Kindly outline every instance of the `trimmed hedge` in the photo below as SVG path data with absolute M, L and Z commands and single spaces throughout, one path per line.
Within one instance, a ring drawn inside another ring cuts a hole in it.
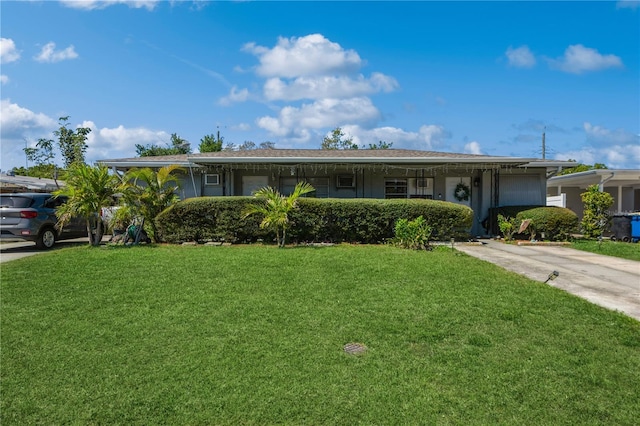
M 538 235 L 544 232 L 547 239 L 558 241 L 559 240 L 567 241 L 578 228 L 578 218 L 576 214 L 569 209 L 560 207 L 539 207 L 522 211 L 516 214 L 516 219 L 518 223 L 526 219 L 530 219 Z
M 397 220 L 402 218 L 412 220 L 422 215 L 434 232 L 434 239 L 468 239 L 474 213 L 470 208 L 453 203 L 432 200 L 328 199 L 300 198 L 296 209 L 290 215 L 291 225 L 287 233 L 290 242 L 327 242 L 380 243 L 394 237 L 394 227 Z M 262 218 L 256 214 L 242 219 L 242 212 L 248 204 L 261 202 L 253 197 L 200 197 L 182 201 L 169 207 L 155 219 L 162 241 L 173 243 L 196 241 L 254 242 L 259 239 L 270 240 L 274 238 L 274 233 L 258 228 Z

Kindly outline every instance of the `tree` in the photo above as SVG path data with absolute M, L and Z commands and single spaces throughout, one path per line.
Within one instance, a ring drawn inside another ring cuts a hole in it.
M 595 184 L 588 187 L 586 191 L 580 195 L 584 205 L 584 210 L 581 225 L 583 232 L 587 237 L 594 238 L 601 237 L 610 225 L 611 219 L 609 210 L 614 201 L 612 196 L 608 193 L 600 190 L 599 185 Z
M 393 145 L 393 142 L 388 143 L 384 141 L 380 140 L 377 144 L 370 144 L 368 145 L 368 149 L 372 150 L 376 150 L 378 149 L 382 150 L 387 149 L 391 149 Z
M 602 169 L 609 169 L 606 165 L 602 163 L 596 163 L 593 165 L 588 165 L 580 163 L 577 163 L 576 166 L 562 170 L 558 175 L 564 175 L 582 172 L 591 170 Z M 576 161 L 571 159 L 570 159 L 567 161 Z
M 353 142 L 353 137 L 346 138 L 344 133 L 339 126 L 332 131 L 330 136 L 326 136 L 324 137 L 321 145 L 321 149 L 330 150 L 337 150 L 358 149 L 358 145 Z
M 151 231 L 150 236 L 154 242 L 158 242 L 158 234 L 155 219 L 158 214 L 166 208 L 180 199 L 175 193 L 179 188 L 179 179 L 173 172 L 183 172 L 184 169 L 176 165 L 171 165 L 160 168 L 157 172 L 150 168 L 135 169 L 130 169 L 124 176 L 120 190 L 123 195 L 124 208 L 129 209 L 135 214 L 142 216 L 146 224 Z
M 297 205 L 298 198 L 308 193 L 315 191 L 315 188 L 307 182 L 299 182 L 292 193 L 287 197 L 283 196 L 275 189 L 271 187 L 261 188 L 253 194 L 257 198 L 265 200 L 265 203 L 248 206 L 243 213 L 245 218 L 255 213 L 264 216 L 260 226 L 262 229 L 271 229 L 275 230 L 278 247 L 284 247 L 286 238 L 286 231 L 290 224 L 288 215 Z
M 181 138 L 174 132 L 171 136 L 171 144 L 164 147 L 154 144 L 144 146 L 139 144 L 135 144 L 137 156 L 146 157 L 166 155 L 178 155 L 191 153 L 190 143 L 186 140 Z
M 223 145 L 223 141 L 224 137 L 220 137 L 219 132 L 217 137 L 212 134 L 204 136 L 200 141 L 199 152 L 203 153 L 210 152 L 217 152 L 222 151 Z
M 78 162 L 71 164 L 65 175 L 66 186 L 54 192 L 54 196 L 65 196 L 69 199 L 56 210 L 58 221 L 57 225 L 59 230 L 74 217 L 81 217 L 86 220 L 89 242 L 93 246 L 99 245 L 102 239 L 104 226 L 100 212 L 105 207 L 111 206 L 118 187 L 120 183 L 119 177 L 110 173 L 108 167 L 103 165 L 91 166 Z
M 254 150 L 257 148 L 256 144 L 252 141 L 246 141 L 238 147 L 238 150 L 243 151 L 250 150 Z
M 261 149 L 275 149 L 275 143 L 270 141 L 265 141 L 260 143 L 258 148 Z
M 78 127 L 74 130 L 68 128 L 69 116 L 59 117 L 60 128 L 52 133 L 58 138 L 58 144 L 64 162 L 65 168 L 69 168 L 73 164 L 85 162 L 85 154 L 88 147 L 86 141 L 91 129 L 87 127 Z

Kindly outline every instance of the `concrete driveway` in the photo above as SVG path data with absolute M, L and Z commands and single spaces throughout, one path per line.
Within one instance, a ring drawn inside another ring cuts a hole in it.
M 83 237 L 81 238 L 59 241 L 55 244 L 53 248 L 49 250 L 42 250 L 37 248 L 34 242 L 4 242 L 0 243 L 0 263 L 31 256 L 41 253 L 49 252 L 55 250 L 76 245 L 88 244 L 88 237 Z
M 555 280 L 549 281 L 549 285 L 562 289 L 608 309 L 620 311 L 633 318 L 640 320 L 640 262 L 586 252 L 562 246 L 518 246 L 491 240 L 483 240 L 483 245 L 456 245 L 458 250 L 474 257 L 490 262 L 534 280 L 544 282 L 552 271 L 558 271 L 559 275 Z

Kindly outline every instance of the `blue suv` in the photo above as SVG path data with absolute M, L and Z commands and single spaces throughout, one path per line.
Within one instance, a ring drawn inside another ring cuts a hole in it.
M 87 236 L 86 222 L 81 219 L 74 219 L 61 230 L 56 229 L 57 218 L 55 214 L 55 209 L 66 202 L 66 197 L 56 197 L 48 193 L 14 193 L 12 194 L 0 194 L 0 239 L 22 240 L 35 242 L 38 248 L 47 249 L 51 248 L 57 240 L 83 237 Z

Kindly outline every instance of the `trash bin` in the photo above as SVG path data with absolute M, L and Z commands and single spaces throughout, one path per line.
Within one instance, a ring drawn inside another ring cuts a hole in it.
M 631 238 L 633 242 L 638 242 L 640 239 L 640 215 L 633 215 L 630 222 L 631 226 Z
M 611 234 L 611 239 L 615 241 L 616 240 L 623 241 L 627 242 L 631 240 L 631 215 L 613 215 L 612 222 L 610 230 Z

